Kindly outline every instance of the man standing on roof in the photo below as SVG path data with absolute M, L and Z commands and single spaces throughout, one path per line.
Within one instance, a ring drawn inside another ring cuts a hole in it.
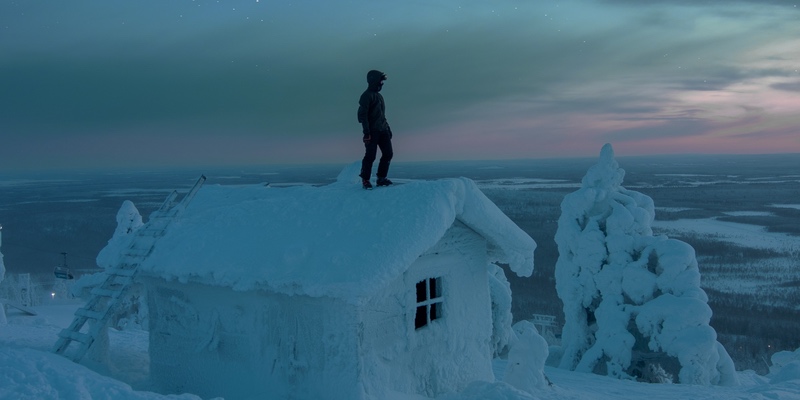
M 371 189 L 370 177 L 373 164 L 376 157 L 378 146 L 382 154 L 379 163 L 377 173 L 377 186 L 387 186 L 393 183 L 387 178 L 390 162 L 393 156 L 392 143 L 391 144 L 392 133 L 385 116 L 385 105 L 384 100 L 380 92 L 387 77 L 382 71 L 372 70 L 367 73 L 368 88 L 364 91 L 359 100 L 358 121 L 362 124 L 363 132 L 363 140 L 366 150 L 362 163 L 361 174 L 362 184 L 365 189 Z

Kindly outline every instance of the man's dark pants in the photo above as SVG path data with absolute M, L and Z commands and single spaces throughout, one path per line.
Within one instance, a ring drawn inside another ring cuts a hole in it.
M 391 135 L 387 130 L 373 135 L 370 141 L 365 143 L 366 152 L 362 162 L 362 167 L 360 176 L 364 179 L 369 179 L 371 175 L 372 166 L 375 160 L 377 153 L 379 147 L 382 155 L 379 161 L 377 173 L 378 178 L 385 178 L 388 173 L 390 162 L 393 156 L 393 151 L 391 141 Z

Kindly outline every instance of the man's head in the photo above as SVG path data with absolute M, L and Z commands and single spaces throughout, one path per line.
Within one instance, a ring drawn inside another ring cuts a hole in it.
M 369 87 L 379 91 L 382 87 L 384 82 L 387 78 L 386 74 L 380 71 L 376 70 L 370 70 L 367 75 L 367 80 Z

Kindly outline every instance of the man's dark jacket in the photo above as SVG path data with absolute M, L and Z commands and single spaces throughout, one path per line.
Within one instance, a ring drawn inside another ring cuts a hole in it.
M 362 125 L 364 135 L 378 134 L 380 132 L 389 132 L 390 129 L 385 117 L 385 105 L 383 97 L 379 92 L 382 86 L 381 82 L 385 79 L 385 74 L 376 70 L 370 70 L 367 75 L 368 87 L 361 96 L 359 101 L 358 120 Z

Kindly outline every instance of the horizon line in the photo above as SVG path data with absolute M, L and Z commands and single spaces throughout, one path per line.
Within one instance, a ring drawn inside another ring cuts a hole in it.
M 171 165 L 127 165 L 105 166 L 75 166 L 19 168 L 0 168 L 0 174 L 23 174 L 72 173 L 103 172 L 111 173 L 126 172 L 144 172 L 151 171 L 155 172 L 195 170 L 200 169 L 220 169 L 243 168 L 324 166 L 347 165 L 356 162 L 360 162 L 360 159 L 348 161 L 290 162 L 240 163 L 190 164 L 186 163 Z M 393 160 L 393 164 L 453 163 L 462 162 L 508 162 L 531 161 L 584 160 L 597 159 L 599 155 L 593 156 L 565 156 L 543 157 L 513 158 L 493 158 L 433 159 L 409 160 L 405 161 Z M 615 152 L 614 159 L 637 159 L 653 157 L 663 158 L 694 157 L 749 157 L 784 156 L 800 156 L 800 152 L 758 153 L 705 153 L 701 152 L 683 153 L 660 153 L 629 155 L 620 155 Z

